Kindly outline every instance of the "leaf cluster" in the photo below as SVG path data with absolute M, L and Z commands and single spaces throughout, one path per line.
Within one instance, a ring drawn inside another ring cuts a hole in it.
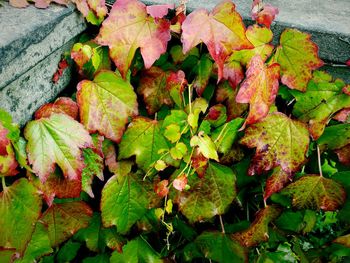
M 71 54 L 80 80 L 72 97 L 62 97 L 39 108 L 21 132 L 7 112 L 0 111 L 0 176 L 3 182 L 0 197 L 0 262 L 190 262 L 342 262 L 350 257 L 349 193 L 350 189 L 350 88 L 343 81 L 317 69 L 322 66 L 317 47 L 308 34 L 295 29 L 283 30 L 277 45 L 272 44 L 273 35 L 270 26 L 278 10 L 272 6 L 255 0 L 251 11 L 256 24 L 246 27 L 231 0 L 220 3 L 210 12 L 201 8 L 187 15 L 184 3 L 174 10 L 172 5 L 147 6 L 137 0 L 117 0 L 108 14 L 103 1 L 78 1 L 78 8 L 92 25 L 100 25 L 95 34 L 83 38 L 72 47 Z

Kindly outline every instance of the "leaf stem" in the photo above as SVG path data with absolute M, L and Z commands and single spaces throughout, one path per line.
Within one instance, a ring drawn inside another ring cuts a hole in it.
M 225 234 L 224 224 L 223 223 L 222 217 L 220 214 L 219 217 L 221 228 L 223 234 Z
M 2 186 L 4 192 L 7 187 L 5 182 L 5 178 L 1 173 L 0 175 L 2 179 Z
M 321 160 L 321 156 L 319 147 L 317 144 L 317 150 L 318 162 L 319 172 L 321 177 L 323 177 L 322 169 Z

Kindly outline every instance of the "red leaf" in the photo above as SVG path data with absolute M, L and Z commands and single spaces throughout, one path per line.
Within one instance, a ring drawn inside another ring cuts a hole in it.
M 184 190 L 187 184 L 187 178 L 186 174 L 182 173 L 184 174 L 179 175 L 173 182 L 173 184 L 174 188 L 180 191 Z
M 108 18 L 104 21 L 99 34 L 96 39 L 100 45 L 108 45 L 110 49 L 110 55 L 117 67 L 124 79 L 125 78 L 137 48 L 140 48 L 143 59 L 146 68 L 150 68 L 155 61 L 162 54 L 166 52 L 167 44 L 171 37 L 170 32 L 170 21 L 163 19 L 155 19 L 147 14 L 146 6 L 142 3 L 136 0 L 119 0 L 114 3 Z
M 244 74 L 243 69 L 240 63 L 236 61 L 229 61 L 224 64 L 223 73 L 223 78 L 228 80 L 232 88 L 235 89 L 240 82 L 244 79 Z
M 0 174 L 3 176 L 13 176 L 17 174 L 18 172 L 16 169 L 18 165 L 14 151 L 11 142 L 7 137 L 8 131 L 5 127 L 4 128 L 1 122 L 0 123 Z
M 28 6 L 30 4 L 25 0 L 10 0 L 9 2 L 11 6 L 18 8 L 24 8 Z
M 168 9 L 173 9 L 175 8 L 175 4 L 165 4 L 163 5 L 155 5 L 147 6 L 146 9 L 148 14 L 155 18 L 161 18 L 167 15 L 168 13 Z
M 198 148 L 196 148 L 193 154 L 191 159 L 192 161 L 192 166 L 196 171 L 196 172 L 201 179 L 204 175 L 208 166 L 208 159 L 204 157 L 204 155 L 200 152 Z
M 34 176 L 30 177 L 30 180 L 33 181 L 34 186 L 36 187 L 43 196 L 43 198 L 46 202 L 48 206 L 51 206 L 55 197 L 62 198 L 75 198 L 79 197 L 81 192 L 82 186 L 80 178 L 76 180 L 72 180 L 65 178 L 56 171 L 51 174 L 48 178 L 44 184 L 38 178 Z
M 211 13 L 204 9 L 198 9 L 188 15 L 182 26 L 183 34 L 182 32 L 183 53 L 186 53 L 200 43 L 205 42 L 210 54 L 218 65 L 218 82 L 223 76 L 223 68 L 226 58 L 231 54 L 233 50 L 238 50 L 246 48 L 253 48 L 252 44 L 247 39 L 245 35 L 245 27 L 242 21 L 242 19 L 238 12 L 235 11 L 235 5 L 230 1 L 224 1 L 216 6 Z
M 181 70 L 177 71 L 179 72 L 171 72 L 168 77 L 166 81 L 166 87 L 169 92 L 171 97 L 177 106 L 181 108 L 183 105 L 183 97 L 182 95 L 187 84 L 187 80 L 185 78 L 185 73 Z
M 66 114 L 74 119 L 78 119 L 78 107 L 77 103 L 72 100 L 71 98 L 67 97 L 60 97 L 53 103 L 48 103 L 40 107 L 35 113 L 35 119 L 46 118 L 50 117 L 52 113 L 62 113 Z
M 350 67 L 350 59 L 346 61 L 346 65 Z
M 286 184 L 292 179 L 293 175 L 284 171 L 279 167 L 278 167 L 273 170 L 273 172 L 269 178 L 267 179 L 266 184 L 264 196 L 264 200 L 266 201 L 272 194 L 278 192 L 283 189 Z
M 350 108 L 345 108 L 343 109 L 336 114 L 333 118 L 334 119 L 340 122 L 350 122 Z
M 69 65 L 66 59 L 61 59 L 61 60 L 58 64 L 58 68 L 56 72 L 54 74 L 52 80 L 55 84 L 59 81 L 60 77 L 62 76 L 64 71 Z
M 339 149 L 335 150 L 335 151 L 337 154 L 340 162 L 346 165 L 350 166 L 350 144 L 347 145 Z
M 159 182 L 155 185 L 154 190 L 156 194 L 160 197 L 165 197 L 167 194 L 168 196 L 169 190 L 167 186 L 168 186 L 168 180 L 163 180 Z
M 146 103 L 146 108 L 149 115 L 152 115 L 160 109 L 162 105 L 172 105 L 173 103 L 169 93 L 167 85 L 167 81 L 169 74 L 169 72 L 164 71 L 160 68 L 156 67 L 153 67 L 148 70 L 143 70 L 142 75 L 138 89 L 138 93 L 142 95 L 145 103 Z
M 267 67 L 264 63 L 259 54 L 252 58 L 248 65 L 248 68 L 246 73 L 247 77 L 241 85 L 238 93 L 236 99 L 237 103 L 250 103 L 250 110 L 247 118 L 245 124 L 251 124 L 255 123 L 266 116 L 268 114 L 271 104 L 273 104 L 277 94 L 279 85 L 278 81 L 280 68 L 278 64 L 273 64 Z
M 260 0 L 254 0 L 252 5 L 252 9 L 251 13 L 252 19 L 256 21 L 257 23 L 262 24 L 269 28 L 270 28 L 271 24 L 275 18 L 275 17 L 279 12 L 278 8 L 275 7 L 270 4 L 265 4 Z

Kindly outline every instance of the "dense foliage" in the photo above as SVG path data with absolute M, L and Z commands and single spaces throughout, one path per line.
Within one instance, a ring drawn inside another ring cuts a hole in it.
M 81 79 L 72 97 L 62 97 L 41 107 L 21 132 L 8 113 L 0 110 L 0 175 L 3 183 L 0 198 L 0 262 L 179 262 L 188 261 L 243 262 L 339 262 L 350 259 L 350 201 L 347 197 L 350 189 L 350 86 L 318 69 L 323 63 L 318 56 L 318 49 L 307 34 L 294 29 L 284 29 L 276 46 L 272 44 L 273 35 L 270 26 L 278 10 L 272 6 L 255 0 L 252 7 L 252 17 L 257 23 L 246 28 L 232 1 L 223 1 L 210 12 L 201 8 L 187 15 L 184 3 L 174 10 L 172 5 L 146 6 L 137 0 L 117 0 L 108 14 L 103 1 L 79 1 L 79 9 L 95 25 L 102 24 L 93 37 L 82 37 L 81 42 L 75 44 L 70 54 Z

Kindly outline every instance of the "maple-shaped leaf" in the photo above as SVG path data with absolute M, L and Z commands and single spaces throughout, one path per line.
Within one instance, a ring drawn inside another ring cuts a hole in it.
M 141 48 L 140 49 L 144 62 L 146 68 L 150 68 L 155 61 L 159 58 L 161 54 L 165 53 L 167 48 L 167 42 L 171 39 L 170 30 L 170 21 L 160 18 L 156 19 L 147 14 L 147 10 L 146 5 L 137 0 L 117 0 L 114 4 L 107 19 L 103 23 L 96 41 L 101 45 L 108 45 L 110 49 L 110 55 L 124 79 L 125 78 L 137 48 Z
M 54 171 L 56 163 L 62 170 L 65 177 L 71 180 L 78 180 L 81 178 L 81 174 L 84 164 L 82 157 L 82 148 L 92 146 L 92 141 L 90 136 L 80 123 L 77 122 L 70 117 L 64 114 L 58 114 L 54 113 L 48 118 L 44 118 L 37 120 L 28 122 L 23 133 L 28 141 L 27 148 L 29 162 L 32 164 L 34 173 L 39 177 L 43 184 L 49 176 Z
M 254 0 L 252 6 L 251 11 L 251 15 L 252 19 L 256 21 L 257 23 L 265 25 L 268 28 L 270 28 L 271 24 L 275 18 L 276 15 L 278 15 L 279 11 L 277 7 L 275 7 L 268 3 L 263 3 L 262 0 Z
M 150 201 L 148 198 L 147 193 L 143 186 L 144 182 L 141 184 L 139 179 L 131 171 L 131 163 L 120 163 L 120 167 L 114 176 L 109 179 L 102 190 L 101 205 L 102 219 L 103 225 L 106 227 L 116 226 L 118 233 L 125 234 L 129 231 L 133 224 L 143 216 L 146 212 Z
M 90 133 L 98 132 L 108 138 L 118 143 L 122 136 L 129 117 L 137 116 L 138 112 L 136 95 L 132 87 L 129 82 L 125 81 L 115 73 L 111 71 L 100 71 L 95 77 L 93 81 L 87 80 L 81 81 L 78 85 L 77 100 L 80 110 L 80 117 L 81 121 Z
M 286 184 L 292 180 L 293 175 L 284 171 L 280 167 L 276 167 L 266 181 L 266 184 L 264 194 L 264 199 L 265 201 L 273 194 L 282 190 Z
M 231 236 L 235 239 L 243 246 L 247 247 L 251 247 L 256 246 L 262 242 L 266 242 L 269 238 L 268 231 L 268 225 L 280 215 L 281 210 L 275 206 L 267 206 L 259 210 L 249 228 L 243 231 L 235 233 Z
M 52 113 L 61 113 L 66 114 L 70 116 L 74 119 L 77 119 L 79 109 L 77 103 L 72 100 L 71 98 L 67 97 L 60 97 L 53 103 L 49 103 L 45 104 L 38 109 L 35 113 L 35 119 L 46 118 L 50 117 Z
M 191 187 L 189 190 L 180 192 L 176 190 L 174 198 L 172 198 L 174 202 L 178 204 L 180 210 L 188 219 L 191 223 L 212 218 L 214 216 L 223 214 L 227 209 L 236 196 L 235 184 L 236 176 L 230 168 L 210 161 L 208 166 L 202 179 L 194 175 L 188 178 L 188 183 Z
M 126 131 L 123 136 L 121 143 L 119 145 L 119 154 L 118 158 L 119 160 L 128 158 L 134 155 L 136 156 L 136 162 L 143 171 L 147 172 L 151 165 L 155 163 L 162 155 L 158 150 L 169 149 L 167 141 L 160 131 L 159 125 L 157 121 L 142 117 L 136 117 L 129 125 Z
M 231 54 L 233 50 L 238 50 L 246 48 L 252 48 L 252 45 L 245 36 L 245 27 L 242 21 L 242 18 L 235 9 L 235 5 L 230 1 L 224 1 L 216 6 L 211 13 L 204 9 L 198 9 L 188 15 L 182 25 L 182 35 L 181 40 L 183 44 L 183 53 L 186 53 L 200 43 L 205 42 L 210 54 L 218 66 L 218 82 L 223 76 L 223 68 L 226 58 Z
M 248 258 L 247 257 L 247 250 L 243 247 L 235 240 L 230 236 L 223 233 L 217 232 L 204 232 L 196 238 L 194 242 L 199 249 L 206 258 L 213 260 L 216 262 L 223 262 L 227 263 L 236 262 L 247 262 Z
M 337 237 L 335 240 L 332 241 L 335 243 L 337 243 L 347 247 L 350 248 L 350 234 L 348 234 L 346 235 Z
M 48 231 L 46 226 L 42 223 L 38 221 L 35 226 L 35 228 L 31 238 L 28 244 L 27 245 L 26 249 L 22 258 L 15 261 L 16 263 L 20 263 L 37 262 L 42 256 L 47 255 L 53 252 L 53 249 L 51 248 L 50 241 L 48 235 Z
M 18 172 L 16 169 L 18 165 L 13 147 L 9 138 L 8 139 L 9 130 L 5 128 L 0 119 L 0 177 L 5 176 L 13 176 L 17 174 Z
M 168 77 L 166 81 L 166 87 L 169 92 L 170 96 L 175 103 L 179 108 L 183 108 L 183 94 L 186 84 L 187 86 L 187 81 L 185 78 L 185 73 L 181 70 L 177 71 L 179 72 L 171 72 Z
M 336 150 L 335 151 L 339 159 L 339 160 L 342 164 L 350 166 L 350 143 L 345 146 Z
M 170 73 L 165 71 L 158 67 L 153 67 L 149 69 L 142 72 L 140 80 L 140 84 L 137 90 L 139 94 L 143 96 L 143 99 L 146 105 L 146 108 L 149 115 L 152 115 L 160 109 L 162 105 L 167 105 L 171 106 L 173 103 L 168 89 L 167 88 L 167 79 Z
M 100 252 L 104 250 L 106 246 L 107 246 L 113 250 L 117 250 L 118 252 L 122 252 L 122 247 L 125 243 L 125 239 L 117 233 L 116 228 L 104 228 L 102 225 L 101 216 L 99 213 L 95 212 L 92 217 L 87 228 L 80 229 L 75 235 L 74 238 L 82 242 L 86 242 L 86 245 L 88 249 L 94 252 Z
M 342 92 L 342 89 L 345 84 L 341 81 L 337 80 L 333 82 L 331 76 L 322 72 L 315 72 L 313 79 L 309 81 L 306 92 L 290 91 L 297 101 L 294 106 L 293 110 L 293 114 L 300 120 L 308 123 L 310 133 L 313 139 L 316 140 L 322 135 L 325 127 L 331 118 L 333 114 L 346 107 L 350 107 L 350 96 Z
M 137 237 L 137 238 L 130 241 L 124 246 L 123 245 L 123 249 L 122 253 L 116 252 L 118 251 L 113 252 L 111 257 L 110 259 L 110 263 L 129 262 L 135 262 L 156 263 L 160 263 L 164 262 L 161 258 L 161 257 L 150 245 L 145 239 L 141 237 Z
M 35 224 L 41 213 L 42 203 L 41 199 L 35 187 L 25 178 L 21 178 L 10 186 L 4 188 L 0 195 L 0 247 L 7 248 L 15 248 L 18 253 L 23 254 L 29 240 L 30 240 L 35 227 Z
M 318 46 L 310 40 L 311 35 L 301 32 L 296 29 L 287 29 L 282 32 L 280 39 L 280 44 L 277 49 L 272 61 L 279 63 L 281 68 L 281 82 L 291 89 L 295 89 L 301 91 L 305 91 L 307 86 L 308 81 L 312 78 L 312 71 L 322 66 L 323 62 L 318 56 Z
M 244 104 L 238 103 L 236 101 L 236 97 L 239 90 L 238 88 L 230 86 L 228 82 L 224 81 L 226 82 L 220 83 L 216 92 L 216 101 L 220 103 L 225 103 L 225 104 L 227 108 L 227 113 L 228 121 L 241 116 L 241 114 L 248 108 L 248 104 Z
M 288 195 L 292 197 L 292 205 L 299 209 L 311 208 L 309 209 L 321 209 L 327 211 L 333 211 L 337 210 L 340 206 L 344 204 L 346 196 L 345 190 L 340 184 L 333 180 L 317 175 L 307 175 L 302 177 L 296 181 L 288 185 L 282 192 L 283 194 Z
M 254 25 L 248 27 L 246 31 L 246 36 L 249 41 L 255 46 L 251 49 L 245 49 L 233 52 L 231 56 L 228 58 L 227 62 L 232 62 L 236 61 L 241 63 L 243 65 L 247 65 L 252 58 L 257 55 L 260 55 L 263 61 L 265 62 L 267 58 L 271 55 L 274 47 L 273 45 L 269 44 L 273 39 L 273 35 L 272 31 L 268 28 L 264 27 L 259 27 L 258 25 Z
M 260 56 L 261 55 L 256 55 L 249 62 L 246 74 L 246 78 L 240 86 L 240 88 L 236 97 L 236 101 L 239 103 L 249 103 L 250 105 L 249 113 L 246 119 L 245 124 L 250 124 L 255 123 L 263 118 L 269 113 L 270 107 L 274 102 L 278 91 L 279 83 L 279 74 L 280 68 L 278 64 L 273 64 L 269 66 L 266 66 Z
M 245 145 L 251 148 L 256 147 L 256 152 L 248 171 L 248 175 L 260 174 L 277 166 L 281 166 L 284 171 L 288 173 L 296 172 L 306 160 L 305 155 L 308 149 L 310 140 L 308 131 L 305 125 L 299 121 L 293 120 L 281 113 L 277 112 L 268 115 L 263 120 L 248 127 L 245 131 L 245 135 L 240 142 Z
M 60 198 L 78 198 L 80 195 L 82 187 L 81 179 L 76 179 L 72 180 L 64 177 L 60 171 L 57 168 L 53 173 L 52 172 L 43 184 L 38 177 L 34 175 L 32 175 L 29 177 L 33 184 L 38 190 L 38 191 L 43 197 L 48 206 L 51 206 L 55 197 Z
M 76 233 L 79 229 L 87 227 L 89 222 L 92 215 L 92 211 L 90 207 L 85 203 L 81 201 L 75 201 L 58 204 L 54 204 L 49 208 L 45 212 L 39 220 L 48 226 L 48 233 L 50 241 L 51 246 L 55 247 L 68 239 Z

